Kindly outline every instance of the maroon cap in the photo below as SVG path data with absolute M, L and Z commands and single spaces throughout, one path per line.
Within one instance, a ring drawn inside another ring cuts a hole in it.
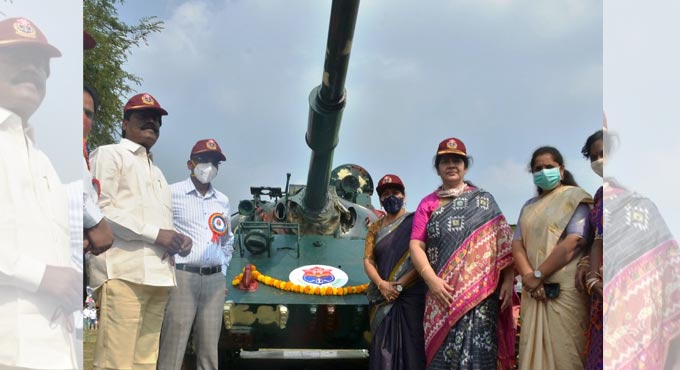
M 0 47 L 5 47 L 28 46 L 39 48 L 45 51 L 49 57 L 60 57 L 61 53 L 57 48 L 49 44 L 44 34 L 37 26 L 27 19 L 19 17 L 20 18 L 10 18 L 0 21 Z
M 154 97 L 147 93 L 142 93 L 134 96 L 127 102 L 124 108 L 124 113 L 131 110 L 153 109 L 159 111 L 161 115 L 168 115 L 167 111 L 161 107 Z
M 83 30 L 83 34 L 84 50 L 88 50 L 92 49 L 96 46 L 96 42 L 94 38 L 89 34 Z
M 378 182 L 377 189 L 378 196 L 381 196 L 382 192 L 388 187 L 392 186 L 400 189 L 403 194 L 405 191 L 405 187 L 401 179 L 396 175 L 391 174 L 387 174 L 381 178 Z
M 462 156 L 467 157 L 467 153 L 465 145 L 462 141 L 456 138 L 449 138 L 444 140 L 439 144 L 436 156 L 447 154 L 457 154 Z
M 193 147 L 191 152 L 191 156 L 204 153 L 214 153 L 218 155 L 221 161 L 226 161 L 226 158 L 222 152 L 217 142 L 213 139 L 204 139 L 198 141 Z

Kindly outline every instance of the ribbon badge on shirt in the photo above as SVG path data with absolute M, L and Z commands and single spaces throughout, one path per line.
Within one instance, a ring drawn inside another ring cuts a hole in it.
M 213 213 L 209 218 L 208 222 L 210 230 L 212 231 L 213 235 L 211 241 L 217 243 L 220 238 L 226 234 L 228 229 L 228 225 L 224 216 L 222 213 Z

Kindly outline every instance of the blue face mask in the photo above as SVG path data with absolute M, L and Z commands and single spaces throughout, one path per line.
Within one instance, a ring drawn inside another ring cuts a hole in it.
M 399 212 L 403 206 L 403 203 L 404 199 L 393 195 L 382 200 L 382 204 L 386 212 L 390 214 L 395 214 Z
M 559 168 L 552 168 L 548 169 L 544 169 L 540 171 L 533 173 L 533 180 L 535 185 L 542 189 L 547 191 L 555 188 L 560 182 L 561 178 Z

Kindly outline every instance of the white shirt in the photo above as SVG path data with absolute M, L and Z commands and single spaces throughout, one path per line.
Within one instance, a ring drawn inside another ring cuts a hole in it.
M 0 107 L 0 298 L 0 366 L 21 367 L 39 369 L 58 369 L 75 368 L 76 362 L 73 338 L 59 320 L 50 326 L 50 321 L 60 303 L 49 296 L 37 293 L 47 265 L 66 267 L 70 265 L 70 248 L 66 191 L 48 158 L 32 144 L 20 117 Z
M 91 153 L 90 162 L 93 176 L 99 180 L 101 187 L 99 204 L 114 234 L 114 242 L 111 248 L 98 256 L 89 256 L 90 286 L 97 288 L 110 279 L 120 279 L 138 284 L 156 286 L 176 286 L 175 274 L 169 258 L 165 257 L 165 249 L 154 244 L 161 229 L 173 230 L 171 192 L 166 180 L 159 168 L 155 166 L 145 148 L 127 139 L 122 139 L 120 143 L 101 146 Z
M 189 177 L 188 179 L 171 185 L 174 227 L 177 231 L 190 237 L 193 242 L 192 250 L 187 257 L 176 256 L 176 262 L 201 267 L 222 266 L 222 271 L 224 275 L 232 257 L 234 237 L 229 223 L 230 215 L 230 207 L 228 197 L 211 186 L 203 197 L 196 188 Z M 226 234 L 218 238 L 217 242 L 212 242 L 213 234 L 209 225 L 210 216 L 216 213 L 221 214 L 226 222 L 227 230 Z

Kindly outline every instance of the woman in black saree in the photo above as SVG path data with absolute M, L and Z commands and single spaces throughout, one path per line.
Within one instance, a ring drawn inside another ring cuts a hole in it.
M 370 369 L 415 370 L 425 369 L 423 321 L 425 286 L 413 267 L 409 254 L 409 244 L 413 214 L 407 213 L 403 206 L 405 191 L 403 183 L 398 176 L 388 174 L 381 178 L 376 189 L 387 215 L 370 225 L 366 239 L 364 259 L 364 268 L 371 281 L 367 293 L 370 304 L 370 314 L 372 338 L 369 349 L 370 353 L 369 363 Z

